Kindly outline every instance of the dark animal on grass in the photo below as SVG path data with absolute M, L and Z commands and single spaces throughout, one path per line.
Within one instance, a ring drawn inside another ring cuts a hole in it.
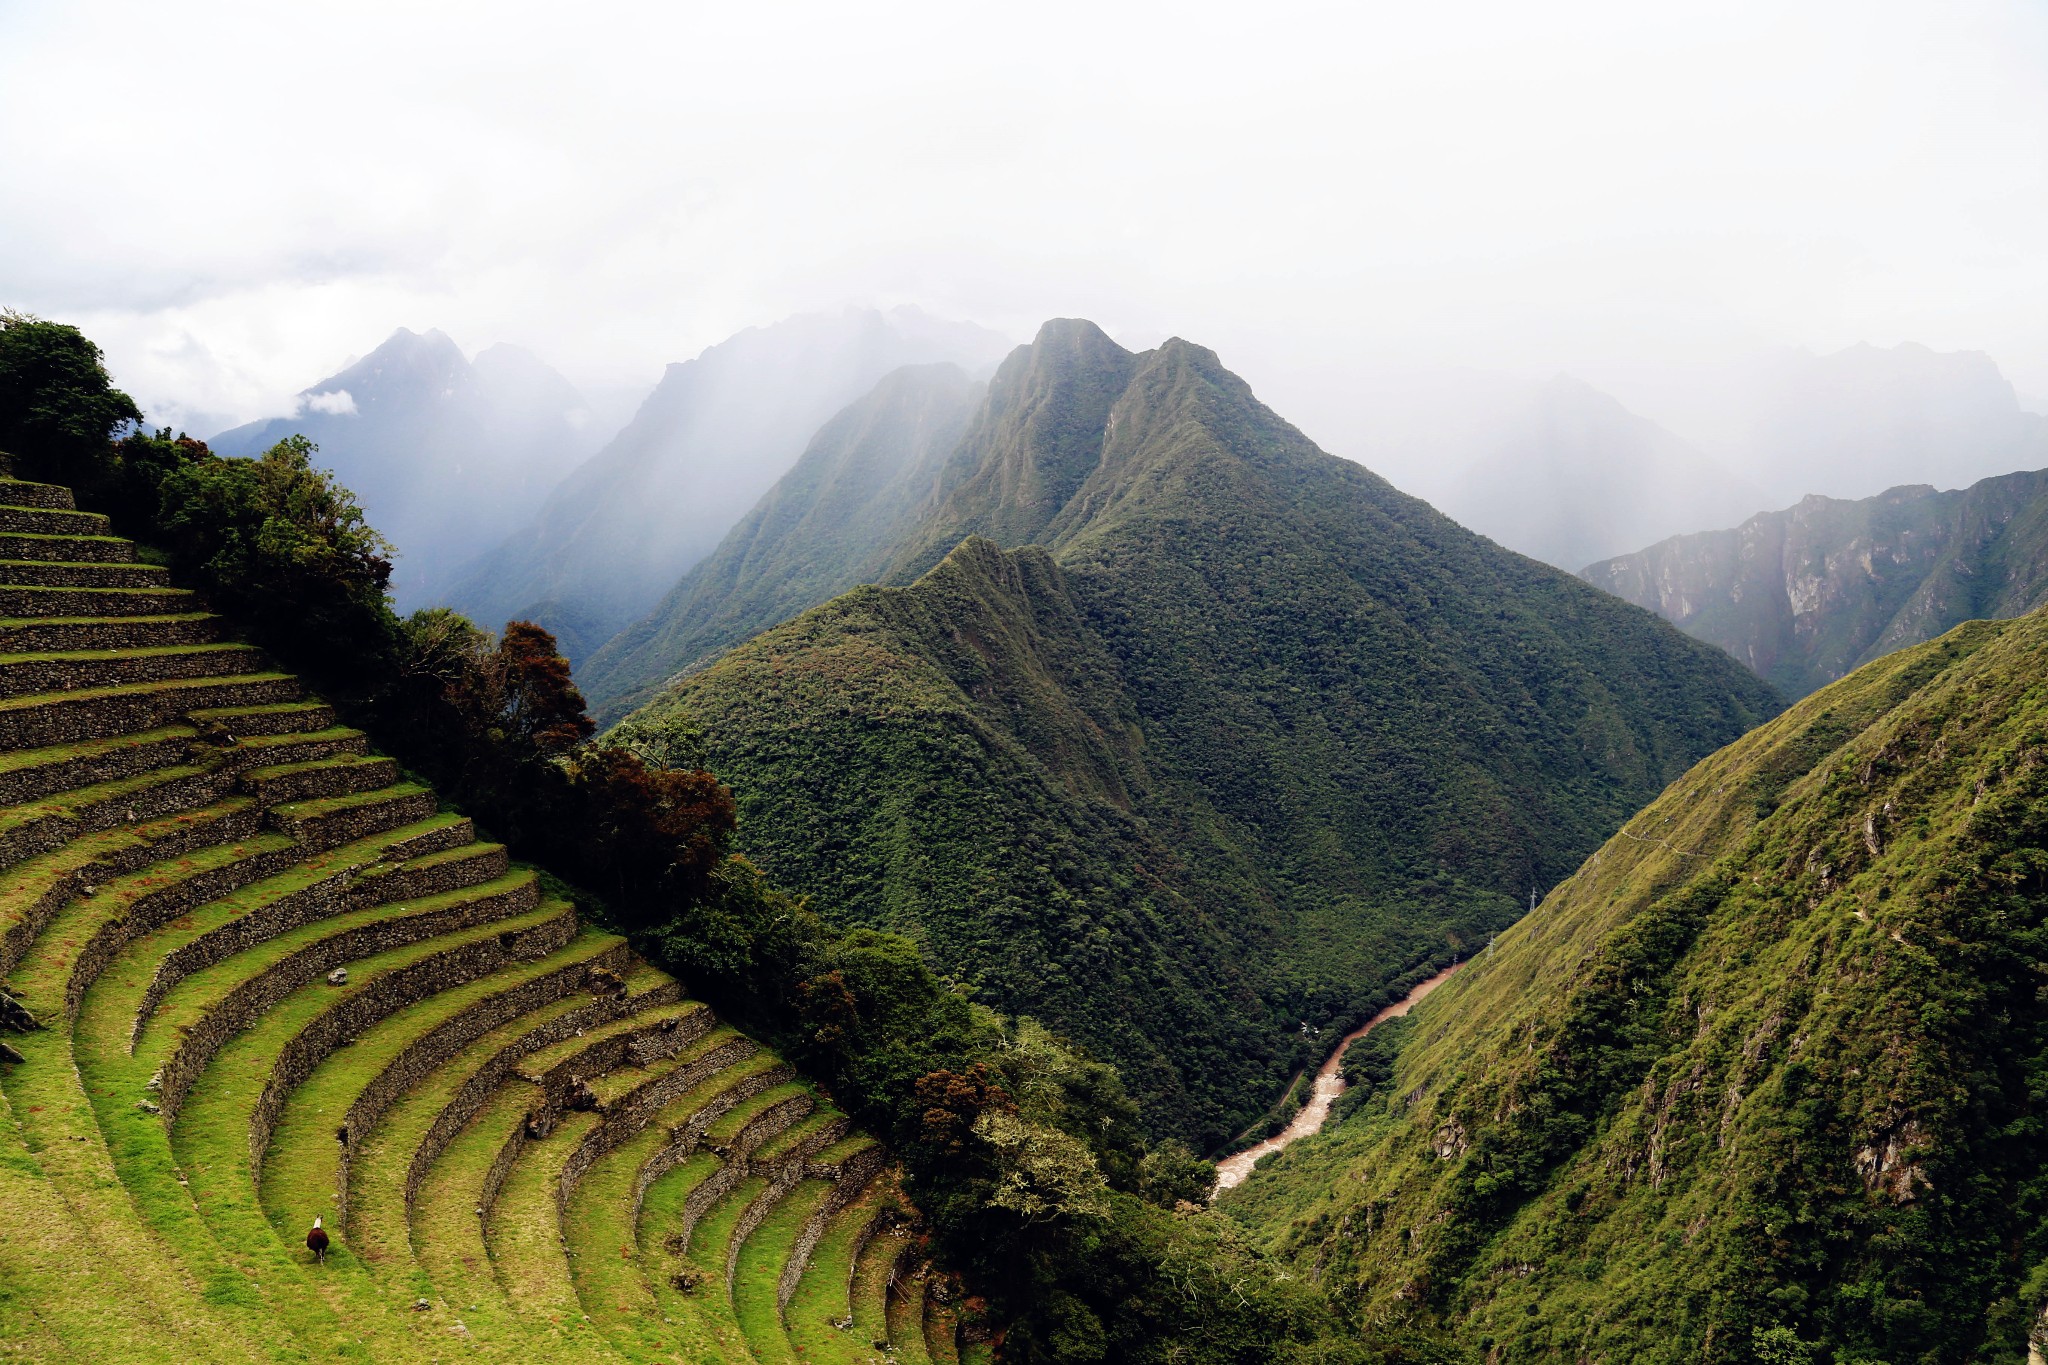
M 315 1256 L 317 1262 L 324 1265 L 324 1259 L 330 1245 L 329 1234 L 322 1228 L 322 1218 L 316 1217 L 313 1225 L 306 1237 L 306 1244 Z

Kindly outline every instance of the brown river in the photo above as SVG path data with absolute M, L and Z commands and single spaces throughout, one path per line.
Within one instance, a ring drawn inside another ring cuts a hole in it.
M 1282 1132 L 1218 1163 L 1217 1192 L 1239 1185 L 1249 1176 L 1258 1160 L 1320 1130 L 1344 1084 L 1339 1074 L 1342 1057 L 1349 1045 L 1384 1021 L 1403 1016 L 1464 964 L 1460 961 L 1416 985 L 1404 999 L 1381 1010 L 1359 1028 L 1342 1038 L 1314 1076 L 1311 1092 L 1302 1109 Z

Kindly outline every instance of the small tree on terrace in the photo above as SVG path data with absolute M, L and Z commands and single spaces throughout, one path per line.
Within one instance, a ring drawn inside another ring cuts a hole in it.
M 93 485 L 107 461 L 110 441 L 123 427 L 140 423 L 143 414 L 128 395 L 113 387 L 98 347 L 75 328 L 10 310 L 0 310 L 0 450 L 12 453 L 23 461 L 22 474 L 58 482 Z

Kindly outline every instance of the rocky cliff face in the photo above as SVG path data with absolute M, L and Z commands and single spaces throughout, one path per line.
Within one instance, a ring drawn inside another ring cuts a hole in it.
M 1939 491 L 1924 485 L 1904 486 L 1855 502 L 1810 495 L 1792 508 L 1756 515 L 1735 529 L 1673 537 L 1636 553 L 1590 565 L 1580 575 L 1594 584 L 1662 615 L 1695 637 L 1721 646 L 1790 696 L 1805 695 L 1877 656 L 1933 638 L 1964 620 L 2017 616 L 2048 599 L 2048 470 L 1988 478 L 1964 490 Z

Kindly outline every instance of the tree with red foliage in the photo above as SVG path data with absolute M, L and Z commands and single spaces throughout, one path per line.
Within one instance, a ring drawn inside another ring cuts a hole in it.
M 966 1140 L 980 1117 L 987 1111 L 1015 1115 L 1018 1105 L 985 1064 L 976 1062 L 964 1073 L 942 1069 L 918 1078 L 914 1089 L 919 1103 L 924 1106 L 920 1135 L 923 1145 L 932 1153 L 958 1157 L 966 1152 Z
M 532 621 L 509 622 L 496 650 L 495 666 L 501 677 L 502 710 L 499 717 L 508 735 L 544 754 L 564 752 L 591 736 L 596 726 L 585 712 L 585 701 L 571 679 L 570 663 L 558 652 L 553 634 Z
M 595 840 L 586 860 L 602 886 L 629 901 L 649 896 L 690 900 L 703 896 L 709 875 L 726 850 L 737 819 L 732 794 L 709 772 L 649 768 L 639 756 L 619 745 L 599 744 L 575 754 L 567 769 L 587 816 L 584 827 Z

